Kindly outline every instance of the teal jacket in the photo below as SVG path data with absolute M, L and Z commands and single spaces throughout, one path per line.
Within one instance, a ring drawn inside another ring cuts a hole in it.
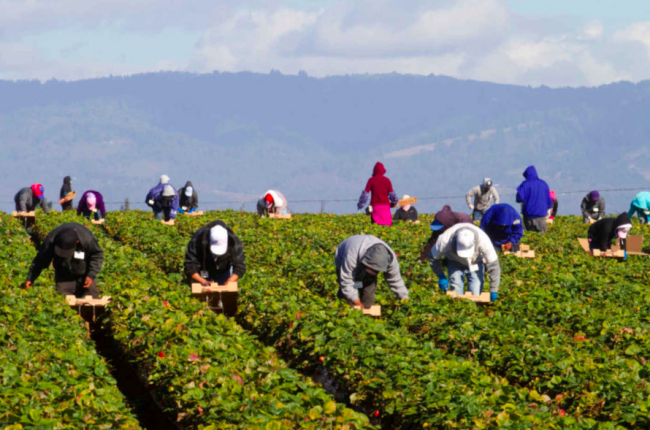
M 628 216 L 631 217 L 637 212 L 644 212 L 650 210 L 650 192 L 645 191 L 637 194 L 631 203 L 630 209 L 628 212 Z

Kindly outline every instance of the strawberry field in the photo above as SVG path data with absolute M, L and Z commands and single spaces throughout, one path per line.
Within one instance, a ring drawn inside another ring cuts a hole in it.
M 103 226 L 89 225 L 105 252 L 105 266 L 97 282 L 103 294 L 113 296 L 113 303 L 102 324 L 109 330 L 119 351 L 135 369 L 163 414 L 183 428 L 367 428 L 404 429 L 435 428 L 474 429 L 505 428 L 650 429 L 648 371 L 650 331 L 646 274 L 649 262 L 635 255 L 624 262 L 590 257 L 578 246 L 577 237 L 585 237 L 587 229 L 577 217 L 559 217 L 546 236 L 527 232 L 523 241 L 538 253 L 534 260 L 502 255 L 502 281 L 498 302 L 485 306 L 449 298 L 437 291 L 437 279 L 426 263 L 416 261 L 429 234 L 430 215 L 420 225 L 402 224 L 389 228 L 370 225 L 366 216 L 295 215 L 291 220 L 260 219 L 256 215 L 231 211 L 206 213 L 203 217 L 179 217 L 173 227 L 153 221 L 149 212 L 111 212 Z M 182 274 L 185 248 L 193 231 L 215 219 L 225 220 L 245 244 L 248 271 L 240 282 L 239 313 L 233 320 L 215 315 L 191 295 Z M 334 257 L 335 246 L 350 235 L 363 233 L 379 236 L 396 251 L 411 299 L 398 303 L 382 281 L 377 293 L 383 316 L 376 320 L 337 302 Z M 63 304 L 44 277 L 32 291 L 16 290 L 8 281 L 2 311 L 29 318 L 58 321 L 75 329 L 60 336 L 61 341 L 84 343 L 93 367 L 105 365 L 84 338 L 82 324 Z M 14 249 L 1 275 L 8 279 L 23 277 L 34 252 L 25 234 L 14 221 L 4 217 L 3 247 Z M 131 428 L 137 425 L 110 378 L 104 378 L 105 389 L 94 396 L 114 408 L 106 415 L 123 421 L 106 423 L 104 428 Z M 71 213 L 38 217 L 34 238 L 37 242 L 61 222 L 81 221 Z M 53 399 L 41 398 L 40 417 L 45 417 Z M 10 322 L 2 342 L 7 345 L 16 324 Z M 39 313 L 30 299 L 36 295 L 42 300 Z M 10 423 L 30 419 L 28 409 Z M 647 228 L 636 224 L 632 234 L 643 234 Z M 88 412 L 78 418 L 99 417 L 103 415 Z

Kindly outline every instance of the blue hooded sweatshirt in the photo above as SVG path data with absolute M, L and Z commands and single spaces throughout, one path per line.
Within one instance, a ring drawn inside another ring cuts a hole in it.
M 517 245 L 523 236 L 523 224 L 519 213 L 510 204 L 495 204 L 486 211 L 481 220 L 480 227 L 489 237 L 492 242 L 495 246 L 500 246 L 510 242 Z
M 523 175 L 526 179 L 520 185 L 517 189 L 517 194 L 516 201 L 522 204 L 522 214 L 524 218 L 531 219 L 548 216 L 548 209 L 553 208 L 553 201 L 550 196 L 550 190 L 546 182 L 540 179 L 536 171 L 535 167 L 531 165 L 525 171 Z

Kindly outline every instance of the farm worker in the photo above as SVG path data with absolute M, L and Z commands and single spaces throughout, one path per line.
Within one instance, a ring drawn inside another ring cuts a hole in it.
M 96 286 L 95 280 L 102 267 L 104 255 L 102 250 L 90 230 L 78 223 L 65 223 L 51 231 L 43 241 L 37 254 L 31 264 L 25 285 L 27 288 L 31 287 L 42 271 L 52 263 L 55 271 L 56 292 L 66 295 L 74 295 L 80 298 L 90 294 L 94 298 L 99 298 L 99 292 Z
M 257 211 L 260 216 L 265 216 L 269 213 L 280 214 L 287 215 L 287 200 L 283 194 L 276 190 L 269 190 L 261 196 L 257 203 Z
M 549 211 L 548 215 L 549 219 L 554 220 L 555 216 L 557 215 L 558 209 L 558 201 L 556 197 L 556 192 L 553 190 L 549 190 L 549 195 L 552 201 L 552 207 Z
M 408 298 L 408 291 L 401 276 L 397 257 L 388 244 L 374 236 L 368 235 L 355 235 L 346 239 L 337 246 L 335 257 L 335 264 L 339 289 L 337 295 L 338 299 L 344 299 L 352 306 L 360 306 L 364 308 L 369 308 L 374 304 L 378 272 L 384 272 L 384 277 L 390 288 L 400 300 Z
M 40 206 L 45 213 L 49 213 L 49 209 L 44 195 L 44 187 L 40 184 L 34 184 L 29 187 L 21 188 L 14 197 L 16 211 L 21 212 L 30 212 L 35 210 L 37 206 Z
M 547 229 L 546 219 L 548 215 L 548 210 L 554 206 L 547 183 L 539 178 L 535 167 L 531 165 L 525 171 L 523 175 L 525 179 L 517 189 L 517 194 L 516 201 L 522 204 L 522 214 L 524 218 L 524 226 L 526 230 L 545 233 Z
M 177 213 L 178 203 L 178 197 L 174 188 L 169 183 L 170 178 L 166 175 L 162 175 L 159 184 L 152 188 L 147 195 L 145 201 L 153 210 L 155 219 L 162 220 L 164 214 L 165 221 L 169 221 L 171 219 L 175 219 Z
M 494 204 L 499 204 L 499 195 L 497 191 L 493 186 L 493 181 L 489 178 L 484 178 L 483 183 L 474 187 L 467 192 L 466 197 L 467 204 L 472 213 L 472 219 L 475 221 L 480 221 L 486 210 L 490 207 L 492 198 L 494 200 Z
M 484 259 L 487 263 L 487 270 L 491 280 L 490 287 L 490 300 L 495 301 L 498 297 L 498 291 L 500 282 L 501 270 L 497 254 L 487 234 L 472 223 L 460 223 L 447 230 L 437 241 L 431 252 L 429 260 L 432 269 L 439 279 L 438 284 L 440 289 L 446 293 L 448 289 L 460 295 L 464 295 L 464 279 L 467 278 L 468 288 L 473 295 L 480 295 L 483 289 L 485 268 Z M 442 258 L 446 258 L 448 263 L 449 280 L 445 275 L 442 263 Z
M 60 191 L 60 195 L 59 199 L 62 199 L 72 192 L 72 181 L 70 176 L 64 176 L 63 183 Z M 73 201 L 69 200 L 61 205 L 63 211 L 69 210 L 73 210 Z
M 496 250 L 515 252 L 519 251 L 519 243 L 523 235 L 523 224 L 520 216 L 517 210 L 508 204 L 495 204 L 486 211 L 481 220 L 480 227 L 489 237 Z
M 92 219 L 97 220 L 104 219 L 106 215 L 106 211 L 103 197 L 98 191 L 88 190 L 82 196 L 77 207 L 77 215 L 81 215 L 87 219 Z
M 453 212 L 449 205 L 445 205 L 440 211 L 436 212 L 434 219 L 430 226 L 432 233 L 421 254 L 419 260 L 424 261 L 428 259 L 432 248 L 435 244 L 437 240 L 446 230 L 459 223 L 471 223 L 472 219 L 467 214 L 460 212 Z
M 631 203 L 630 208 L 627 215 L 631 218 L 637 213 L 641 224 L 647 224 L 650 216 L 650 192 L 643 191 L 637 194 L 634 199 Z
M 179 213 L 192 213 L 196 211 L 199 207 L 199 203 L 198 194 L 194 188 L 192 182 L 188 180 L 183 188 L 178 190 L 180 203 L 178 210 Z
M 397 210 L 394 215 L 393 218 L 394 221 L 409 221 L 414 222 L 418 220 L 418 213 L 415 207 L 411 205 L 404 205 Z M 411 197 L 408 195 L 404 195 L 402 198 L 403 200 Z
M 592 221 L 597 221 L 603 218 L 605 214 L 606 206 L 605 200 L 598 191 L 594 190 L 587 194 L 583 199 L 581 203 L 581 210 L 583 217 L 583 223 L 588 223 Z
M 392 225 L 392 221 L 390 208 L 396 206 L 399 200 L 393 189 L 390 179 L 385 176 L 386 170 L 384 166 L 381 162 L 377 162 L 374 167 L 372 176 L 368 181 L 364 190 L 361 194 L 357 206 L 360 211 L 368 202 L 368 194 L 371 193 L 369 210 L 372 222 L 380 225 L 384 225 L 388 226 Z
M 616 218 L 605 218 L 596 222 L 589 227 L 588 234 L 588 239 L 591 250 L 598 249 L 604 252 L 611 248 L 612 241 L 618 237 L 621 249 L 626 250 L 626 239 L 628 234 L 632 227 L 631 220 L 627 213 L 622 213 Z
M 243 244 L 228 225 L 220 220 L 216 220 L 196 230 L 186 248 L 184 270 L 187 277 L 205 286 L 209 286 L 212 281 L 222 285 L 229 282 L 237 282 L 246 272 L 245 256 Z

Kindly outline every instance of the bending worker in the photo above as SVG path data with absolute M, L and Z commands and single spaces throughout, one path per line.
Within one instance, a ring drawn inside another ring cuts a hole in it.
M 237 282 L 246 272 L 245 256 L 243 244 L 227 224 L 220 220 L 216 220 L 196 230 L 186 248 L 184 270 L 187 277 L 205 286 L 209 286 L 213 282 L 222 285 L 231 282 Z
M 287 215 L 287 201 L 284 195 L 278 191 L 274 190 L 269 190 L 261 196 L 257 203 L 257 212 L 261 217 L 268 216 L 269 213 Z
M 645 191 L 637 194 L 631 203 L 630 208 L 627 214 L 631 218 L 637 213 L 641 224 L 647 224 L 650 216 L 650 192 Z
M 391 248 L 383 241 L 374 236 L 368 235 L 354 235 L 341 242 L 336 249 L 335 262 L 337 277 L 339 288 L 337 295 L 338 299 L 344 299 L 352 306 L 359 306 L 363 308 L 369 308 L 374 304 L 377 282 L 378 272 L 385 272 L 384 278 L 393 292 L 400 300 L 408 298 L 408 292 L 400 273 L 400 269 L 397 257 Z
M 98 191 L 88 190 L 82 196 L 77 207 L 77 215 L 82 215 L 84 218 L 98 220 L 104 219 L 106 215 L 106 211 L 103 196 Z
M 393 216 L 393 221 L 407 221 L 414 222 L 418 221 L 418 213 L 415 207 L 409 204 L 410 205 L 405 205 L 401 207 L 397 210 Z M 405 195 L 401 198 L 404 200 L 410 198 L 410 195 Z
M 581 203 L 581 210 L 583 217 L 583 223 L 588 223 L 597 221 L 603 218 L 606 210 L 606 206 L 605 199 L 600 195 L 597 190 L 592 191 L 584 197 Z
M 70 176 L 65 176 L 63 182 L 62 186 L 60 190 L 60 200 L 64 198 L 69 194 L 73 192 L 72 189 L 72 181 Z M 61 204 L 62 210 L 63 211 L 69 210 L 73 210 L 73 201 L 72 199 Z
M 431 236 L 425 245 L 418 261 L 424 261 L 428 260 L 432 248 L 435 244 L 437 240 L 446 230 L 459 223 L 472 223 L 471 219 L 467 214 L 460 212 L 453 212 L 449 205 L 445 205 L 440 211 L 436 212 L 434 219 L 430 226 L 432 232 Z
M 155 219 L 168 221 L 176 218 L 178 203 L 178 196 L 174 187 L 169 184 L 170 178 L 166 175 L 162 175 L 159 184 L 152 188 L 148 193 L 145 199 L 146 204 L 152 208 Z
M 466 197 L 467 204 L 472 213 L 472 219 L 475 221 L 480 221 L 485 212 L 491 205 L 491 201 L 493 198 L 495 204 L 499 204 L 499 195 L 497 191 L 493 186 L 493 181 L 489 178 L 484 178 L 483 183 L 474 187 L 467 192 Z
M 468 288 L 472 294 L 476 296 L 481 294 L 484 284 L 485 267 L 483 260 L 487 261 L 487 270 L 491 280 L 490 285 L 490 297 L 491 301 L 497 300 L 501 273 L 500 264 L 495 250 L 486 233 L 472 223 L 462 223 L 454 226 L 445 232 L 437 241 L 431 252 L 429 261 L 432 269 L 439 279 L 438 285 L 441 290 L 446 293 L 448 289 L 460 295 L 464 294 L 464 281 L 467 277 Z M 448 263 L 449 280 L 445 275 L 442 263 L 442 258 L 446 258 Z
M 196 211 L 199 207 L 199 203 L 198 194 L 194 188 L 192 182 L 188 180 L 183 188 L 178 190 L 179 198 L 179 205 L 178 212 L 182 214 L 187 213 L 192 213 Z
M 519 213 L 510 204 L 496 204 L 488 209 L 485 213 L 481 221 L 480 227 L 489 237 L 496 250 L 515 252 L 519 251 L 519 243 L 523 235 L 523 225 Z
M 52 263 L 55 273 L 56 291 L 62 294 L 80 297 L 90 295 L 94 298 L 99 298 L 99 292 L 96 286 L 95 280 L 102 267 L 104 254 L 92 233 L 83 225 L 76 223 L 65 223 L 51 231 L 41 244 L 39 252 L 33 260 L 30 267 L 25 286 L 30 288 L 42 272 Z
M 626 250 L 626 239 L 628 234 L 632 227 L 631 219 L 626 213 L 622 213 L 616 218 L 606 218 L 598 221 L 590 226 L 588 232 L 588 239 L 591 250 L 598 249 L 604 253 L 611 248 L 612 241 L 618 237 L 622 250 Z
M 14 198 L 15 206 L 17 212 L 31 212 L 35 210 L 37 206 L 40 206 L 43 211 L 47 214 L 49 211 L 46 200 L 44 196 L 44 187 L 40 184 L 34 184 L 30 186 L 20 189 Z
M 399 200 L 393 189 L 392 182 L 385 176 L 386 170 L 384 166 L 381 162 L 377 162 L 373 169 L 373 175 L 367 182 L 365 189 L 361 194 L 357 206 L 360 211 L 368 202 L 369 192 L 370 194 L 370 203 L 368 210 L 371 216 L 371 220 L 374 224 L 392 226 L 392 220 L 390 208 L 396 206 Z
M 546 219 L 549 213 L 549 209 L 552 209 L 554 205 L 547 183 L 539 178 L 535 167 L 531 165 L 525 171 L 523 175 L 525 179 L 517 189 L 517 193 L 516 202 L 522 204 L 522 214 L 524 217 L 524 226 L 526 230 L 531 231 L 545 233 L 547 229 Z

